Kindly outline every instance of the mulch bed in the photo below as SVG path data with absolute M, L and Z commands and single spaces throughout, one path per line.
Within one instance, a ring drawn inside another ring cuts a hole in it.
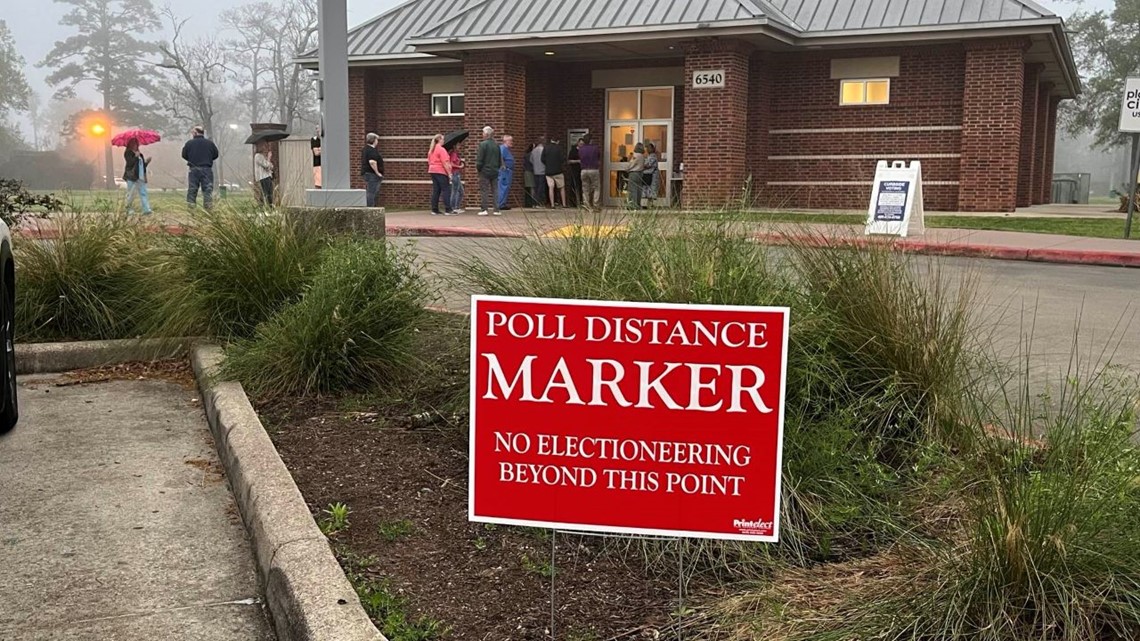
M 151 362 L 132 362 L 103 367 L 72 371 L 62 374 L 63 380 L 54 384 L 60 387 L 64 386 L 106 382 L 116 380 L 159 380 L 179 385 L 187 389 L 196 389 L 196 383 L 191 364 L 188 359 L 179 359 Z
M 350 506 L 349 528 L 331 537 L 343 563 L 387 584 L 391 591 L 405 598 L 409 617 L 426 616 L 441 622 L 448 630 L 438 638 L 452 640 L 525 640 L 550 639 L 550 531 L 469 523 L 467 519 L 467 440 L 462 417 L 425 425 L 415 415 L 420 408 L 385 403 L 369 406 L 365 398 L 284 404 L 260 404 L 259 409 L 277 447 L 315 516 L 332 503 L 342 502 Z M 678 584 L 675 572 L 653 573 L 635 553 L 616 550 L 628 542 L 558 533 L 555 566 L 557 603 L 556 638 L 577 641 L 661 638 L 675 620 Z

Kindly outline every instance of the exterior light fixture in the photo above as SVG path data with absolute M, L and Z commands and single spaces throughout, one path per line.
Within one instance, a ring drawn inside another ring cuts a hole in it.
M 546 51 L 543 53 L 547 56 L 554 56 L 556 52 L 552 51 Z

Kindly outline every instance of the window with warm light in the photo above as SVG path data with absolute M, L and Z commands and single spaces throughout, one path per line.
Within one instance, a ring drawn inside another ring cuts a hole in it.
M 465 95 L 461 93 L 454 94 L 432 94 L 432 115 L 437 117 L 448 116 L 461 116 L 465 115 L 464 111 Z
M 889 103 L 890 85 L 889 79 L 855 79 L 841 81 L 840 92 L 840 105 L 872 105 Z
M 637 89 L 632 90 L 613 90 L 608 93 L 608 120 L 634 120 L 638 118 L 638 104 L 639 94 Z

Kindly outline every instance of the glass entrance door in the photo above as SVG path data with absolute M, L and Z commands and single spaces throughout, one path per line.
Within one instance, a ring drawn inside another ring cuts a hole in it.
M 672 174 L 673 110 L 673 87 L 667 87 L 608 90 L 607 98 L 606 150 L 604 168 L 604 199 L 607 206 L 619 207 L 628 204 L 627 180 L 629 163 L 637 143 L 654 145 L 658 158 L 658 182 L 655 195 L 643 191 L 643 206 L 669 206 L 669 180 Z

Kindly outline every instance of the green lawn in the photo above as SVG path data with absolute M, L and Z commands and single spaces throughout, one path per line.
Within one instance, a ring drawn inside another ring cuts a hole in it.
M 926 215 L 925 223 L 928 227 L 979 230 L 1013 231 L 1104 238 L 1124 238 L 1124 219 L 1076 217 L 1045 217 L 1027 218 L 1023 217 L 940 215 Z M 748 220 L 769 223 L 837 224 L 863 225 L 866 217 L 860 214 L 826 213 L 821 214 L 786 212 L 751 212 L 744 215 Z M 708 213 L 697 215 L 711 219 L 737 217 L 737 214 Z M 1140 215 L 1134 222 L 1132 240 L 1140 239 Z
M 87 213 L 105 213 L 122 211 L 125 204 L 126 190 L 93 190 L 59 191 L 54 192 L 40 191 L 35 193 L 53 193 L 65 203 L 65 211 Z M 186 189 L 161 191 L 152 189 L 149 193 L 150 204 L 155 213 L 162 214 L 178 213 L 186 210 Z M 214 193 L 214 200 L 218 203 L 227 202 L 235 204 L 252 202 L 252 192 L 247 189 L 228 193 L 223 197 L 216 189 Z M 139 206 L 137 199 L 134 206 L 137 210 Z M 200 194 L 198 203 L 202 203 Z

